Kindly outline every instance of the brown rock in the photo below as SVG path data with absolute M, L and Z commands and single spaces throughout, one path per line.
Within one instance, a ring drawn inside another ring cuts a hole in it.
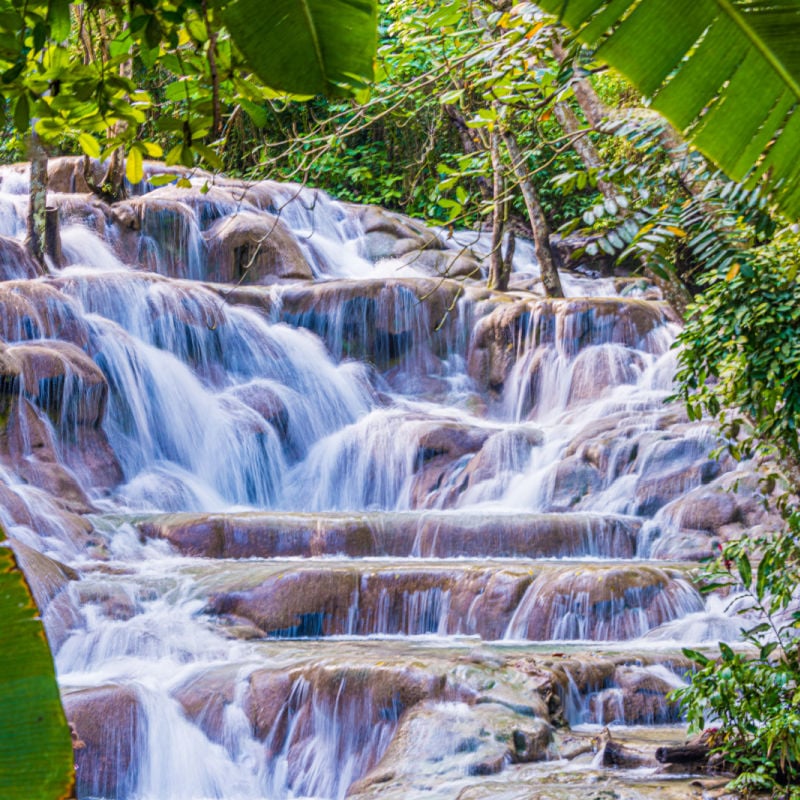
M 234 701 L 238 666 L 232 667 L 225 666 L 203 672 L 187 681 L 175 690 L 174 696 L 182 706 L 187 717 L 204 732 L 211 741 L 222 743 L 224 739 L 224 709 Z
M 208 280 L 229 283 L 244 282 L 253 284 L 264 283 L 279 279 L 312 280 L 313 272 L 291 232 L 280 219 L 262 212 L 258 214 L 241 212 L 232 216 L 223 218 L 216 222 L 206 234 L 209 250 Z
M 142 713 L 136 693 L 130 688 L 114 685 L 68 692 L 62 697 L 67 721 L 72 723 L 79 739 L 86 745 L 75 752 L 77 794 L 81 797 L 128 797 L 136 787 L 136 756 L 143 742 Z
M 40 269 L 21 242 L 6 236 L 0 236 L 0 280 L 6 281 L 16 279 L 31 279 L 37 277 L 40 273 Z

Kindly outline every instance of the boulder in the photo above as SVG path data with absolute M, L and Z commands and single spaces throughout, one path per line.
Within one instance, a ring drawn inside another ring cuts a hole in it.
M 206 272 L 206 244 L 201 234 L 197 217 L 193 209 L 184 201 L 184 197 L 174 187 L 165 187 L 125 202 L 125 214 L 130 214 L 131 208 L 138 217 L 138 231 L 130 224 L 121 230 L 126 234 L 119 246 L 126 251 L 120 257 L 147 270 L 175 278 L 204 279 Z M 130 252 L 135 245 L 136 253 Z
M 5 281 L 20 279 L 32 279 L 38 276 L 42 271 L 30 255 L 22 242 L 6 236 L 0 236 L 0 280 Z
M 83 156 L 62 156 L 49 158 L 47 163 L 48 171 L 48 191 L 67 194 L 78 193 L 89 193 L 91 189 L 84 176 L 85 162 Z M 88 166 L 90 177 L 97 186 L 101 184 L 106 171 L 104 165 L 96 159 L 90 159 Z
M 17 280 L 0 282 L 0 337 L 8 343 L 40 339 L 56 339 L 69 342 L 81 349 L 88 347 L 89 337 L 88 327 L 77 304 L 56 286 L 49 282 Z M 0 252 L 3 246 L 3 240 L 0 236 Z
M 233 665 L 204 670 L 183 683 L 172 694 L 182 707 L 188 719 L 200 728 L 212 742 L 223 744 L 225 733 L 225 708 L 234 702 L 239 666 Z
M 231 216 L 220 219 L 205 234 L 209 254 L 207 279 L 220 282 L 260 284 L 282 279 L 307 280 L 313 279 L 313 272 L 290 230 L 279 218 L 263 212 L 257 214 L 243 211 Z
M 137 781 L 137 756 L 141 751 L 145 735 L 142 710 L 134 689 L 117 685 L 109 685 L 100 687 L 66 692 L 62 697 L 67 720 L 71 723 L 83 747 L 75 751 L 77 796 L 82 797 L 127 797 L 132 795 Z
M 578 506 L 585 497 L 598 491 L 603 488 L 603 476 L 593 465 L 576 456 L 561 460 L 556 470 L 553 492 L 549 505 L 551 511 L 565 511 Z
M 584 567 L 562 567 L 547 570 L 535 578 L 515 613 L 506 635 L 510 638 L 538 641 L 555 639 L 624 640 L 636 638 L 665 622 L 703 609 L 703 601 L 698 593 L 674 571 L 645 566 L 588 566 Z
M 105 408 L 108 388 L 103 372 L 85 352 L 69 342 L 57 341 L 32 341 L 9 346 L 0 345 L 0 392 L 5 409 L 21 395 L 50 415 L 57 425 L 99 427 Z

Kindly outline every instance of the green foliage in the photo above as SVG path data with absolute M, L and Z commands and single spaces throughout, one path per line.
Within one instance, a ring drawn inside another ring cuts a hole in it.
M 744 639 L 749 648 L 736 652 L 724 643 L 720 643 L 720 657 L 715 660 L 693 650 L 683 651 L 699 665 L 689 687 L 676 691 L 675 696 L 686 708 L 691 730 L 703 730 L 710 723 L 713 727 L 712 746 L 737 775 L 728 788 L 746 793 L 769 791 L 774 797 L 797 799 L 800 795 L 800 642 L 797 629 L 800 625 L 800 614 L 788 609 L 800 579 L 800 513 L 787 510 L 784 535 L 727 544 L 720 561 L 707 575 L 710 589 L 726 588 L 736 592 L 744 590 L 746 600 L 738 599 L 741 611 L 755 617 L 756 623 L 745 630 Z M 757 556 L 755 576 L 751 556 Z
M 632 0 L 540 0 L 541 7 L 556 15 L 596 52 L 596 56 L 620 70 L 647 96 L 653 98 L 653 105 L 733 180 L 765 178 L 784 210 L 795 217 L 800 215 L 800 164 L 795 157 L 800 145 L 800 52 L 796 45 L 800 29 L 800 5 L 794 0 L 652 0 L 638 4 Z
M 5 533 L 0 528 L 0 606 L 4 623 L 0 627 L 0 693 L 0 795 L 6 800 L 49 800 L 72 797 L 73 771 L 72 745 L 56 683 L 53 663 L 40 619 L 29 590 L 5 538 Z
M 354 87 L 365 88 L 366 82 L 372 78 L 377 26 L 377 4 L 369 0 L 271 0 L 268 5 L 261 0 L 237 0 L 224 7 L 223 18 L 237 46 L 245 56 L 248 64 L 268 86 L 297 94 L 320 94 L 332 96 L 350 96 Z
M 162 156 L 161 143 L 140 134 L 156 108 L 146 80 L 140 83 L 131 76 L 154 76 L 161 82 L 156 127 L 169 141 L 165 161 L 190 166 L 198 159 L 217 169 L 222 165 L 213 145 L 223 131 L 223 117 L 237 107 L 258 118 L 265 99 L 287 90 L 309 94 L 321 91 L 350 96 L 372 78 L 376 0 L 344 0 L 322 3 L 317 0 L 287 0 L 266 4 L 252 0 L 133 0 L 129 2 L 87 3 L 72 8 L 67 0 L 0 0 L 0 107 L 9 109 L 10 123 L 19 135 L 28 133 L 33 119 L 40 139 L 54 147 L 73 137 L 88 156 L 105 158 L 120 145 L 129 149 L 128 178 L 140 180 L 142 158 Z
M 483 0 L 445 2 L 392 0 L 382 3 L 376 80 L 369 101 L 362 105 L 314 102 L 309 113 L 297 104 L 271 104 L 262 166 L 250 170 L 249 175 L 269 174 L 307 181 L 343 198 L 380 203 L 415 216 L 458 225 L 480 226 L 492 215 L 489 139 L 492 128 L 501 123 L 513 129 L 525 154 L 536 189 L 555 225 L 581 212 L 598 194 L 592 185 L 567 197 L 551 180 L 563 171 L 576 169 L 579 163 L 547 106 L 559 91 L 569 94 L 550 49 L 551 28 L 540 24 L 540 14 L 532 3 L 518 3 L 510 13 L 497 12 L 492 4 Z M 509 170 L 508 199 L 519 219 L 527 215 L 521 195 L 514 189 Z
M 719 418 L 729 448 L 734 457 L 749 457 L 759 449 L 775 452 L 783 464 L 797 464 L 800 460 L 798 429 L 800 422 L 800 343 L 797 333 L 800 328 L 800 283 L 797 279 L 800 256 L 798 235 L 788 228 L 767 245 L 748 249 L 737 248 L 728 240 L 720 243 L 720 233 L 712 231 L 706 239 L 694 240 L 694 248 L 705 246 L 704 252 L 714 268 L 698 279 L 707 287 L 690 310 L 686 326 L 680 337 L 683 348 L 680 355 L 681 366 L 677 377 L 691 416 L 697 418 L 704 412 Z
M 800 616 L 795 605 L 800 576 L 800 517 L 795 496 L 800 483 L 800 445 L 797 428 L 800 417 L 800 284 L 797 280 L 800 239 L 793 227 L 774 232 L 776 221 L 767 214 L 761 194 L 712 176 L 704 193 L 674 210 L 673 224 L 680 227 L 680 243 L 696 262 L 696 282 L 703 290 L 688 309 L 685 327 L 679 338 L 679 391 L 693 420 L 710 415 L 720 425 L 721 447 L 737 460 L 758 458 L 763 463 L 765 500 L 780 512 L 784 527 L 768 536 L 728 544 L 710 577 L 710 588 L 745 592 L 744 608 L 753 623 L 744 635 L 747 648 L 738 652 L 720 644 L 720 659 L 714 660 L 692 652 L 700 668 L 689 687 L 679 693 L 693 728 L 700 729 L 710 722 L 719 727 L 714 739 L 715 748 L 738 775 L 730 787 L 742 791 L 767 791 L 777 798 L 799 798 L 800 770 Z

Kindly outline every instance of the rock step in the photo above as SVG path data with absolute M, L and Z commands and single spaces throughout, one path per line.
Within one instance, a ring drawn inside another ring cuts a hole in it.
M 415 644 L 392 642 L 298 642 L 289 655 L 277 642 L 253 645 L 263 657 L 258 664 L 248 657 L 239 662 L 175 665 L 173 677 L 159 689 L 123 677 L 92 687 L 64 687 L 65 711 L 84 747 L 77 751 L 80 795 L 117 796 L 134 788 L 137 778 L 137 748 L 148 748 L 149 718 L 157 704 L 179 726 L 193 725 L 212 742 L 231 745 L 232 737 L 249 736 L 261 742 L 267 759 L 286 762 L 294 789 L 318 796 L 323 787 L 303 784 L 313 772 L 297 766 L 328 751 L 363 756 L 347 781 L 376 778 L 390 770 L 399 775 L 414 762 L 424 769 L 435 763 L 442 771 L 442 754 L 453 761 L 446 766 L 460 776 L 502 771 L 508 764 L 571 756 L 576 742 L 555 732 L 563 722 L 614 721 L 630 724 L 674 722 L 678 711 L 666 696 L 689 666 L 685 658 L 665 650 L 648 654 L 587 652 L 553 653 L 518 647 Z M 616 702 L 612 711 L 606 698 L 613 694 Z M 246 728 L 230 721 L 240 718 L 246 721 Z M 442 742 L 430 742 L 432 730 Z
M 351 557 L 440 557 L 561 558 L 633 558 L 642 521 L 632 517 L 586 513 L 532 514 L 426 512 L 329 513 L 257 512 L 222 514 L 174 514 L 153 516 L 135 523 L 142 537 L 165 539 L 184 555 L 218 558 L 268 558 L 292 556 L 309 557 L 344 555 Z
M 226 564 L 224 571 L 210 565 L 202 568 L 192 590 L 206 599 L 206 611 L 235 634 L 250 638 L 267 636 L 280 638 L 387 635 L 476 635 L 485 640 L 514 639 L 530 641 L 579 640 L 614 641 L 638 638 L 667 623 L 703 611 L 703 600 L 680 569 L 641 562 L 431 561 L 422 560 L 274 561 Z

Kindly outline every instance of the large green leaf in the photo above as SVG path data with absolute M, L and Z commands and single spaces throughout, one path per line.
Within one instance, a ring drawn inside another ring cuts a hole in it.
M 4 800 L 59 800 L 73 796 L 73 758 L 71 738 L 59 696 L 52 659 L 42 624 L 28 587 L 0 528 L 0 694 L 0 797 Z
M 766 178 L 783 210 L 797 218 L 800 213 L 800 0 L 539 0 L 540 7 L 555 14 L 605 61 L 625 74 L 688 139 L 734 180 Z
M 253 70 L 268 86 L 294 94 L 345 96 L 362 87 L 372 79 L 377 38 L 377 0 L 233 0 L 226 7 L 224 19 L 233 39 Z

